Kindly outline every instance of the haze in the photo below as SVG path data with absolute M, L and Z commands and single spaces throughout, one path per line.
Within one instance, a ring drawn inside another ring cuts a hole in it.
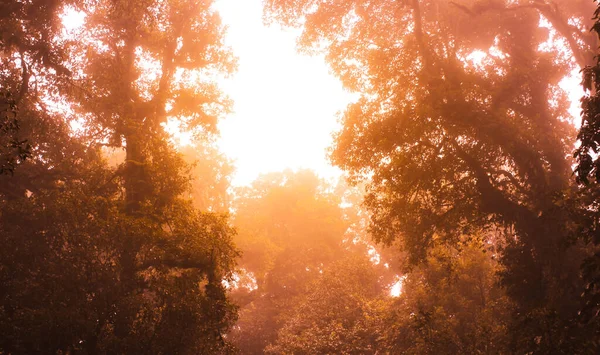
M 600 61 L 600 3 L 588 0 L 35 0 L 5 0 L 0 9 L 0 354 L 600 354 Z

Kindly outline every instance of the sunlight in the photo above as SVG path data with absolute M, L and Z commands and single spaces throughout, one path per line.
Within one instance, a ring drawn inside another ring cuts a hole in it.
M 584 96 L 584 92 L 581 85 L 582 77 L 579 67 L 571 71 L 570 75 L 562 79 L 559 83 L 560 88 L 564 90 L 567 93 L 570 104 L 569 108 L 569 112 L 573 119 L 572 124 L 578 129 L 581 125 L 581 119 L 580 115 L 581 107 L 580 99 Z
M 402 288 L 404 277 L 400 278 L 397 279 L 397 280 L 393 285 L 390 290 L 390 295 L 393 297 L 398 297 L 400 296 L 402 292 Z
M 68 6 L 63 13 L 61 17 L 63 27 L 66 32 L 70 32 L 80 27 L 84 24 L 86 15 L 82 12 L 74 9 Z
M 2 2 L 0 60 L 0 287 L 2 291 L 0 355 L 38 353 L 216 354 L 309 354 L 600 353 L 600 298 L 599 213 L 600 197 L 600 64 L 599 60 L 600 3 L 589 0 L 423 0 L 405 1 L 289 0 L 95 0 L 79 2 L 10 0 Z M 342 170 L 332 167 L 327 154 Z
M 267 27 L 262 23 L 262 4 L 260 0 L 237 1 L 233 0 L 218 0 L 217 6 L 228 29 L 225 42 L 231 46 L 239 60 L 239 68 L 232 78 L 223 82 L 226 93 L 234 100 L 234 113 L 220 123 L 221 138 L 219 144 L 226 155 L 235 160 L 237 172 L 233 180 L 233 185 L 247 185 L 261 173 L 291 169 L 308 168 L 313 169 L 323 176 L 329 178 L 339 176 L 339 170 L 330 166 L 326 158 L 326 148 L 332 144 L 331 133 L 338 128 L 336 113 L 346 106 L 352 96 L 343 90 L 341 84 L 329 72 L 322 57 L 310 57 L 296 53 L 296 42 L 297 32 L 275 26 Z
M 237 186 L 249 184 L 260 174 L 287 169 L 311 168 L 326 178 L 335 178 L 341 174 L 339 169 L 332 167 L 327 160 L 326 149 L 332 145 L 332 133 L 338 129 L 337 115 L 353 99 L 353 95 L 343 89 L 340 82 L 329 73 L 323 57 L 311 57 L 296 53 L 296 41 L 299 31 L 274 26 L 266 27 L 262 21 L 262 4 L 260 0 L 249 0 L 242 3 L 232 0 L 218 0 L 215 5 L 227 27 L 226 42 L 233 50 L 239 61 L 239 70 L 230 78 L 221 80 L 221 84 L 227 94 L 234 102 L 234 112 L 218 124 L 221 134 L 218 143 L 223 152 L 235 162 L 236 170 L 232 183 Z M 571 104 L 569 112 L 576 118 L 579 114 L 579 99 L 583 94 L 580 86 L 581 76 L 576 68 L 571 74 L 560 82 L 560 87 L 568 93 Z M 61 16 L 66 36 L 84 25 L 86 14 L 67 7 Z M 191 134 L 182 134 L 178 122 L 172 120 L 164 125 L 177 144 L 186 145 L 191 143 Z M 481 67 L 488 54 L 482 51 L 474 51 L 464 58 L 476 67 Z M 555 31 L 550 30 L 550 40 L 539 48 L 546 51 L 556 44 Z M 539 24 L 543 27 L 550 26 L 543 18 Z M 79 123 L 74 123 L 74 131 L 81 128 Z M 575 119 L 574 124 L 578 127 L 580 121 Z
M 470 61 L 477 68 L 479 68 L 483 67 L 483 62 L 486 57 L 487 57 L 487 53 L 484 52 L 480 50 L 476 50 L 467 55 L 466 60 Z
M 223 152 L 235 162 L 236 170 L 232 183 L 238 186 L 248 184 L 261 174 L 290 168 L 295 170 L 303 168 L 313 169 L 326 178 L 336 178 L 341 174 L 339 169 L 332 167 L 327 160 L 326 149 L 332 145 L 332 133 L 338 128 L 337 115 L 354 97 L 342 88 L 341 83 L 329 73 L 323 57 L 302 55 L 296 52 L 297 31 L 274 26 L 266 27 L 262 21 L 262 4 L 260 0 L 249 0 L 242 3 L 234 0 L 218 0 L 215 5 L 227 27 L 226 44 L 231 47 L 239 62 L 239 70 L 230 78 L 222 79 L 220 84 L 226 93 L 234 102 L 234 112 L 219 123 L 220 136 L 218 144 Z M 67 35 L 81 27 L 85 21 L 85 13 L 67 8 L 61 17 Z M 182 134 L 177 121 L 171 120 L 164 125 L 176 144 L 187 145 L 191 143 L 191 134 Z M 144 70 L 153 72 L 157 70 L 151 61 L 137 62 Z

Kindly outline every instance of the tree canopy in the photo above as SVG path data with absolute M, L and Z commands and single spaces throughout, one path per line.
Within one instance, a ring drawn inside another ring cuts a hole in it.
M 429 250 L 439 245 L 455 245 L 461 235 L 472 235 L 496 228 L 503 228 L 502 281 L 515 305 L 514 342 L 521 348 L 544 352 L 552 350 L 570 353 L 581 344 L 574 344 L 569 330 L 577 316 L 582 283 L 578 275 L 578 266 L 583 257 L 575 248 L 565 249 L 576 232 L 569 209 L 563 208 L 573 189 L 569 157 L 575 138 L 567 109 L 568 103 L 559 82 L 577 67 L 582 68 L 591 63 L 597 46 L 597 37 L 587 32 L 595 5 L 588 1 L 406 1 L 294 1 L 268 0 L 266 7 L 269 18 L 303 28 L 299 43 L 302 50 L 323 52 L 331 68 L 347 88 L 360 93 L 360 99 L 348 106 L 342 117 L 343 127 L 337 135 L 331 160 L 356 179 L 369 181 L 365 203 L 371 213 L 371 231 L 376 241 L 388 244 L 398 240 L 414 265 L 423 262 Z
M 600 4 L 587 0 L 264 0 L 265 21 L 299 29 L 298 48 L 302 53 L 323 54 L 332 74 L 356 97 L 342 113 L 329 158 L 345 175 L 334 183 L 307 169 L 265 173 L 247 186 L 232 186 L 235 162 L 218 148 L 219 122 L 232 111 L 233 103 L 219 84 L 238 67 L 214 0 L 7 0 L 0 3 L 0 341 L 0 354 L 507 354 L 595 354 L 600 348 L 600 187 L 600 55 Z M 573 119 L 564 79 L 582 73 L 581 127 Z M 66 26 L 73 16 L 82 19 L 78 26 Z
M 228 108 L 228 102 L 212 81 L 196 82 L 201 74 L 232 71 L 234 62 L 229 49 L 222 44 L 223 27 L 210 2 L 200 1 L 93 2 L 11 1 L 1 4 L 2 91 L 11 92 L 12 101 L 3 106 L 2 131 L 15 131 L 19 138 L 2 139 L 2 159 L 7 147 L 17 149 L 9 163 L 13 175 L 0 176 L 0 237 L 5 248 L 1 251 L 1 353 L 28 353 L 191 353 L 214 354 L 232 350 L 223 336 L 236 319 L 235 307 L 228 298 L 224 281 L 230 280 L 238 252 L 232 243 L 233 230 L 228 221 L 223 195 L 225 187 L 211 195 L 209 187 L 192 187 L 190 169 L 161 125 L 175 119 L 182 129 L 196 132 L 196 143 L 210 151 L 216 122 Z M 71 10 L 85 15 L 85 22 L 74 35 L 62 31 L 62 17 Z M 105 159 L 104 147 L 125 150 L 124 162 L 110 166 Z M 203 176 L 206 186 L 222 184 L 220 172 Z M 197 204 L 202 210 L 194 209 L 190 195 L 203 194 L 206 200 Z M 216 152 L 206 158 L 206 164 L 222 167 Z M 31 148 L 18 145 L 25 142 L 19 137 L 26 137 Z M 158 76 L 149 68 L 158 65 Z M 73 124 L 78 121 L 80 128 L 74 132 Z
M 237 246 L 244 251 L 239 264 L 243 271 L 254 278 L 256 285 L 250 288 L 241 289 L 238 297 L 241 302 L 239 328 L 232 335 L 239 340 L 236 345 L 247 353 L 263 353 L 268 345 L 275 340 L 286 310 L 292 308 L 296 302 L 296 298 L 309 291 L 311 284 L 327 266 L 339 258 L 347 226 L 340 206 L 340 197 L 331 192 L 331 188 L 310 171 L 287 172 L 263 175 L 249 187 L 241 190 L 235 204 L 235 225 L 238 231 L 235 241 Z

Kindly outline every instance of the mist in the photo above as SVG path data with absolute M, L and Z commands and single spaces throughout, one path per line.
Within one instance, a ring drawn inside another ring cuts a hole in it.
M 167 0 L 5 0 L 0 9 L 0 354 L 595 354 L 600 352 L 600 158 L 600 119 L 599 4 L 591 0 L 267 0 L 239 5 L 231 1 Z

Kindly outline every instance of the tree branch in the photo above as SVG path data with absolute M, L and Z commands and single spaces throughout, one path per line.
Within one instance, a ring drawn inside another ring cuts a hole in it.
M 565 38 L 572 52 L 574 57 L 580 68 L 584 68 L 586 65 L 586 61 L 581 49 L 577 43 L 576 39 L 573 36 L 573 30 L 566 20 L 563 17 L 555 3 L 549 4 L 543 2 L 539 0 L 535 0 L 531 6 L 537 9 L 551 24 L 554 29 Z
M 164 267 L 184 269 L 194 269 L 207 270 L 212 266 L 208 260 L 204 260 L 180 259 L 172 257 L 167 257 L 167 258 L 147 260 L 138 266 L 138 271 L 142 271 L 151 267 Z
M 587 64 L 585 56 L 585 52 L 581 49 L 573 35 L 574 34 L 586 42 L 586 36 L 578 29 L 570 24 L 565 20 L 555 2 L 547 3 L 541 0 L 534 0 L 532 4 L 517 5 L 504 8 L 492 5 L 469 8 L 463 5 L 451 1 L 450 4 L 456 7 L 470 16 L 474 17 L 483 13 L 489 10 L 506 11 L 515 11 L 527 8 L 535 9 L 550 22 L 552 26 L 567 42 L 579 67 L 584 68 Z
M 425 40 L 425 36 L 422 27 L 423 27 L 421 10 L 419 0 L 412 0 L 411 4 L 413 11 L 414 28 L 414 32 L 418 46 L 422 56 L 423 60 L 424 67 L 428 67 L 432 64 L 432 60 L 430 52 Z
M 492 183 L 488 174 L 478 161 L 466 152 L 453 139 L 449 139 L 450 144 L 454 149 L 458 157 L 463 160 L 475 175 L 477 181 L 476 185 L 481 197 L 483 210 L 487 212 L 500 215 L 507 219 L 507 222 L 512 222 L 529 237 L 522 240 L 527 243 L 538 236 L 537 232 L 544 229 L 539 224 L 537 216 L 530 210 L 524 206 L 514 202 L 505 197 L 502 192 L 495 188 Z
M 493 173 L 504 176 L 508 179 L 517 190 L 522 193 L 525 193 L 525 191 L 521 184 L 515 177 L 513 174 L 503 169 L 498 169 L 491 172 Z
M 18 95 L 15 100 L 16 104 L 18 105 L 25 96 L 29 90 L 29 81 L 31 76 L 31 72 L 29 71 L 28 66 L 25 60 L 25 56 L 24 56 L 23 52 L 20 52 L 20 59 L 22 70 L 22 81 L 20 89 Z

